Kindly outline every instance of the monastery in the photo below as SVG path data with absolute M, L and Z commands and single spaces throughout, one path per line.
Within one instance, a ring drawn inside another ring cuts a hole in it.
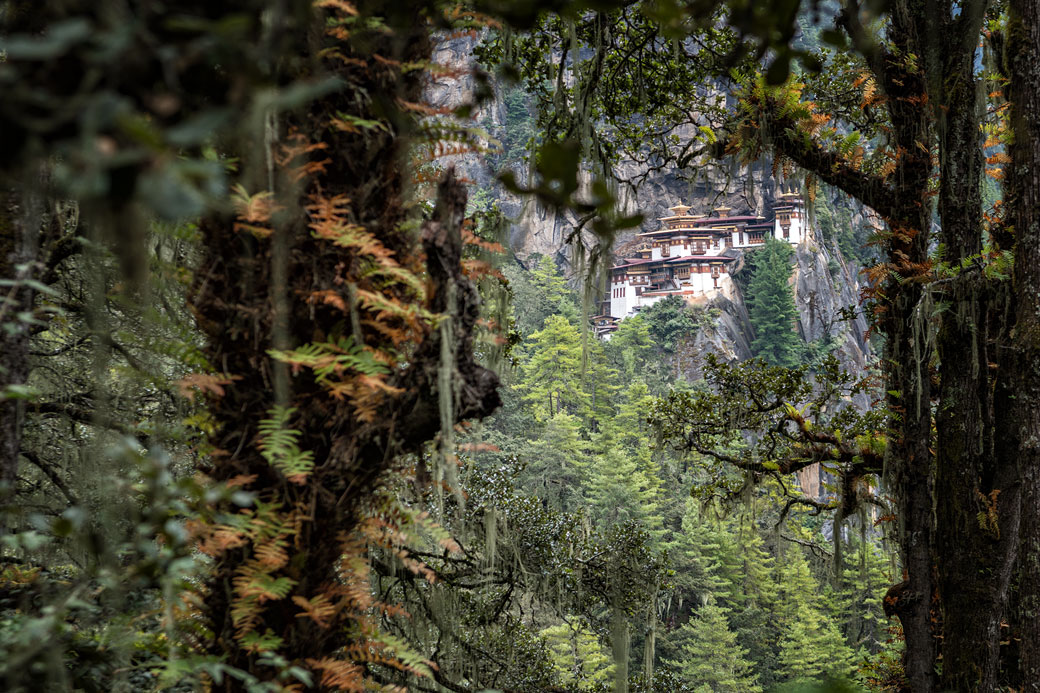
M 690 207 L 680 204 L 670 208 L 671 215 L 661 218 L 662 226 L 659 230 L 639 234 L 634 256 L 625 258 L 611 269 L 610 295 L 604 302 L 605 314 L 592 318 L 596 333 L 605 336 L 612 332 L 618 321 L 666 297 L 677 295 L 692 301 L 732 287 L 731 269 L 741 257 L 743 250 L 764 244 L 768 234 L 797 246 L 809 236 L 804 201 L 796 192 L 781 194 L 773 208 L 774 219 L 770 222 L 759 216 L 729 216 L 730 207 L 719 207 L 714 210 L 717 216 L 689 215 Z

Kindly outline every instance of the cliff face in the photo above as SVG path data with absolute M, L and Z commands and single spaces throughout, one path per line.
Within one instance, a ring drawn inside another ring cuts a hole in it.
M 873 359 L 865 336 L 868 325 L 859 310 L 858 267 L 849 265 L 835 243 L 824 242 L 817 236 L 796 248 L 791 282 L 799 315 L 799 332 L 806 342 L 828 343 L 846 369 L 861 372 Z M 646 220 L 643 229 L 631 230 L 617 239 L 616 252 L 630 245 L 637 232 L 656 228 L 656 218 L 668 215 L 668 207 L 680 202 L 691 206 L 690 214 L 707 214 L 720 205 L 731 207 L 733 215 L 758 213 L 767 216 L 779 189 L 768 161 L 748 167 L 720 167 L 698 171 L 696 176 L 683 176 L 676 170 L 656 171 L 645 177 L 637 187 L 619 186 L 618 194 L 626 213 L 642 212 Z M 553 257 L 565 271 L 572 271 L 566 240 L 578 221 L 571 214 L 560 214 L 544 209 L 531 199 L 522 200 L 504 190 L 498 183 L 489 157 L 466 155 L 451 160 L 461 173 L 474 182 L 485 200 L 494 200 L 511 221 L 511 249 L 522 261 L 535 253 Z M 750 359 L 753 334 L 742 290 L 735 285 L 724 295 L 719 293 L 702 303 L 714 317 L 694 335 L 682 366 L 687 378 L 699 378 L 706 354 L 713 353 L 728 361 Z M 472 66 L 473 38 L 463 38 L 442 42 L 434 54 L 435 61 L 459 71 L 460 76 L 439 78 L 430 83 L 427 96 L 433 106 L 454 107 L 471 99 L 476 87 L 474 79 L 461 73 Z M 518 124 L 507 108 L 500 85 L 495 85 L 496 99 L 482 107 L 475 120 L 495 138 L 505 142 Z M 621 180 L 636 180 L 644 172 L 635 162 L 622 162 L 615 170 Z M 525 173 L 518 162 L 499 159 L 496 166 L 512 166 L 523 179 Z M 856 309 L 853 320 L 847 314 L 849 309 Z
M 859 307 L 858 267 L 851 267 L 834 244 L 818 246 L 811 242 L 795 248 L 795 268 L 792 279 L 795 302 L 799 312 L 799 332 L 807 343 L 828 338 L 837 343 L 836 354 L 848 370 L 861 371 L 869 364 L 870 355 L 866 337 L 868 325 Z M 849 309 L 856 309 L 853 317 L 849 315 Z
M 760 162 L 751 166 L 710 167 L 698 170 L 695 175 L 682 175 L 676 170 L 655 171 L 646 176 L 646 168 L 630 160 L 617 164 L 614 173 L 620 181 L 640 181 L 637 186 L 620 184 L 616 192 L 626 214 L 642 213 L 650 224 L 668 213 L 668 207 L 680 201 L 691 206 L 691 214 L 707 214 L 722 204 L 732 209 L 732 214 L 764 213 L 771 207 L 778 190 L 770 162 Z M 459 172 L 485 190 L 512 222 L 510 232 L 512 250 L 522 261 L 534 253 L 553 256 L 562 267 L 570 269 L 570 249 L 565 246 L 566 239 L 577 223 L 577 218 L 569 213 L 560 214 L 543 208 L 533 200 L 523 200 L 505 190 L 498 182 L 489 157 L 466 155 L 444 160 L 455 165 Z M 477 39 L 463 37 L 440 42 L 434 52 L 433 60 L 451 70 L 451 75 L 432 79 L 427 88 L 427 100 L 434 107 L 453 108 L 472 100 L 477 88 L 476 80 L 466 72 L 474 67 L 472 51 Z M 474 120 L 495 139 L 505 143 L 520 124 L 506 106 L 504 86 L 495 83 L 495 100 L 482 105 Z M 512 168 L 522 182 L 526 178 L 526 170 L 521 161 L 499 157 L 495 164 Z M 638 230 L 629 230 L 618 239 L 619 246 L 633 239 Z
M 832 351 L 844 368 L 850 372 L 861 373 L 872 364 L 873 357 L 866 335 L 868 325 L 859 307 L 858 267 L 848 265 L 834 245 L 819 244 L 811 240 L 795 248 L 791 282 L 798 314 L 798 331 L 806 343 L 814 342 Z M 754 336 L 743 291 L 737 283 L 733 283 L 730 290 L 707 299 L 701 304 L 715 318 L 709 325 L 701 327 L 693 337 L 683 367 L 685 376 L 692 381 L 701 378 L 706 355 L 712 354 L 724 361 L 741 361 L 752 357 L 751 345 Z M 870 403 L 865 400 L 856 402 L 858 406 L 865 407 Z

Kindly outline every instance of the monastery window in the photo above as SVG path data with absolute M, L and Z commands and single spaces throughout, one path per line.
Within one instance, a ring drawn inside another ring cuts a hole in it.
M 720 267 L 717 265 L 711 267 L 711 274 L 713 278 L 715 278 L 719 277 L 720 273 Z

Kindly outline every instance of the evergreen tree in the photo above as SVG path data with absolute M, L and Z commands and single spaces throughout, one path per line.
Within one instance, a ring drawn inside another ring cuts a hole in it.
M 826 616 L 827 609 L 818 604 L 822 592 L 800 550 L 791 548 L 786 552 L 780 574 L 780 616 L 782 632 L 779 651 L 780 671 L 786 681 L 809 681 L 830 677 L 844 677 L 851 674 L 854 656 L 834 621 Z
M 608 653 L 597 637 L 592 633 L 584 623 L 563 623 L 543 630 L 540 634 L 546 641 L 550 650 L 554 668 L 566 690 L 581 690 L 598 689 L 611 680 L 614 673 L 614 666 Z
M 531 271 L 532 282 L 543 291 L 546 299 L 555 312 L 573 322 L 578 320 L 579 314 L 573 292 L 569 288 L 565 279 L 550 256 L 542 255 Z
M 588 482 L 588 459 L 580 434 L 580 426 L 578 418 L 565 412 L 559 412 L 531 432 L 531 438 L 521 446 L 520 458 L 528 463 L 522 476 L 524 489 L 547 501 L 555 508 L 566 511 L 576 510 L 581 497 L 581 490 Z
M 679 629 L 678 635 L 681 642 L 679 659 L 666 662 L 679 671 L 684 682 L 696 691 L 705 690 L 714 693 L 757 693 L 762 690 L 758 683 L 750 662 L 746 659 L 747 651 L 737 643 L 737 636 L 731 629 L 727 618 L 729 611 L 712 601 L 699 609 L 691 619 Z
M 788 367 L 796 366 L 800 361 L 804 346 L 795 330 L 798 317 L 791 288 L 788 283 L 791 276 L 791 266 L 789 260 L 793 251 L 789 244 L 769 238 L 765 246 L 755 252 L 753 268 L 748 289 L 749 318 L 756 335 L 751 345 L 754 355 L 763 358 L 771 364 Z
M 885 592 L 892 581 L 888 570 L 889 566 L 880 549 L 863 536 L 858 543 L 858 551 L 851 557 L 853 562 L 843 571 L 843 581 L 842 608 L 848 640 L 862 654 L 877 654 L 884 646 L 885 634 L 885 619 L 882 601 Z
M 740 526 L 738 519 L 730 518 L 720 524 L 716 534 L 719 545 L 719 575 L 726 582 L 718 594 L 732 613 L 730 621 L 742 647 L 747 649 L 749 659 L 754 663 L 762 686 L 770 687 L 778 681 L 777 642 L 781 633 L 776 618 L 780 607 L 775 576 L 774 559 L 765 548 L 763 539 L 751 524 Z
M 596 455 L 592 462 L 592 471 L 589 489 L 589 506 L 593 519 L 601 525 L 636 523 L 660 539 L 663 532 L 663 524 L 659 509 L 659 499 L 662 492 L 659 478 L 648 469 L 651 465 L 648 452 L 644 447 L 642 454 L 631 454 L 621 449 L 610 428 L 595 437 Z
M 588 412 L 590 429 L 595 430 L 613 417 L 615 412 L 619 379 L 618 371 L 609 364 L 606 358 L 602 342 L 590 336 L 586 343 L 585 358 L 584 389 L 586 393 L 589 406 Z
M 710 599 L 725 597 L 728 593 L 728 582 L 721 576 L 724 546 L 731 543 L 723 537 L 718 524 L 704 517 L 695 499 L 687 498 L 684 513 L 681 519 L 681 530 L 668 549 L 674 556 L 676 568 L 676 588 L 681 600 L 686 599 L 680 604 L 699 606 L 707 604 Z
M 545 319 L 543 329 L 530 335 L 527 344 L 529 357 L 523 367 L 523 379 L 519 386 L 524 393 L 524 399 L 532 404 L 538 418 L 549 418 L 564 410 L 574 413 L 583 413 L 590 401 L 582 386 L 582 348 L 579 330 L 562 315 L 553 315 Z
M 654 357 L 655 348 L 648 321 L 643 314 L 637 314 L 619 322 L 617 329 L 606 344 L 605 349 L 609 361 L 619 372 L 627 383 L 637 378 L 646 378 L 648 370 L 655 370 L 656 361 Z
M 650 336 L 657 347 L 670 354 L 678 350 L 683 340 L 691 334 L 696 328 L 693 312 L 679 296 L 670 296 L 652 305 L 641 313 L 646 319 Z

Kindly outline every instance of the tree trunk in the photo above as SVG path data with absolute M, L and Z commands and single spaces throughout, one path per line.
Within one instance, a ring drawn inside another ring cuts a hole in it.
M 898 510 L 901 553 L 907 578 L 895 594 L 891 610 L 900 617 L 906 642 L 904 665 L 912 692 L 926 693 L 934 688 L 935 641 L 931 615 L 933 591 L 934 524 L 932 506 L 934 480 L 931 447 L 931 346 L 927 337 L 927 316 L 921 314 L 922 283 L 903 281 L 912 276 L 927 262 L 931 209 L 925 202 L 932 163 L 927 152 L 930 139 L 930 120 L 925 109 L 913 102 L 926 92 L 925 79 L 920 67 L 912 71 L 905 68 L 899 55 L 888 56 L 881 74 L 893 123 L 894 146 L 905 153 L 895 174 L 901 183 L 893 188 L 891 211 L 886 218 L 891 236 L 886 253 L 893 270 L 883 289 L 889 301 L 880 321 L 886 339 L 883 357 L 888 409 L 892 414 L 887 461 Z M 915 31 L 908 17 L 896 14 L 893 20 L 892 38 L 901 51 L 915 49 Z
M 998 358 L 991 350 L 990 313 L 1000 314 L 1002 292 L 992 292 L 981 270 L 971 263 L 982 250 L 982 208 L 980 188 L 983 167 L 980 129 L 981 95 L 974 75 L 975 41 L 964 39 L 978 35 L 981 16 L 976 14 L 976 23 L 961 24 L 965 18 L 936 19 L 934 34 L 954 35 L 955 41 L 940 51 L 934 41 L 932 100 L 935 104 L 940 162 L 939 214 L 946 261 L 961 270 L 938 286 L 936 300 L 945 304 L 937 340 L 940 369 L 939 401 L 936 413 L 936 554 L 943 629 L 942 654 L 942 690 L 991 691 L 998 683 L 1000 628 L 1016 550 L 1019 510 L 1015 455 L 994 446 L 995 419 L 1006 419 L 1007 411 L 994 412 L 993 385 L 989 364 Z
M 33 201 L 25 198 L 17 188 L 9 188 L 0 195 L 0 278 L 13 284 L 0 286 L 0 388 L 0 533 L 8 526 L 7 499 L 14 493 L 25 413 L 25 399 L 13 392 L 4 392 L 8 387 L 26 385 L 29 375 L 29 345 L 32 327 L 20 314 L 32 310 L 33 292 L 24 281 L 33 278 L 34 268 L 31 264 L 36 255 L 36 232 L 39 221 Z
M 424 444 L 462 420 L 486 416 L 498 406 L 497 377 L 475 361 L 473 335 L 479 315 L 479 294 L 461 266 L 465 189 L 450 170 L 438 188 L 433 218 L 422 225 L 420 244 L 407 191 L 414 170 L 408 164 L 414 121 L 398 104 L 421 101 L 422 71 L 400 68 L 430 59 L 429 28 L 418 5 L 363 2 L 350 7 L 373 20 L 374 31 L 341 32 L 322 47 L 327 66 L 344 80 L 342 89 L 309 105 L 302 146 L 318 145 L 279 173 L 285 189 L 278 202 L 289 210 L 312 204 L 309 220 L 274 217 L 275 234 L 284 234 L 285 287 L 278 287 L 272 272 L 276 259 L 271 237 L 237 230 L 232 219 L 210 218 L 201 225 L 205 254 L 193 292 L 192 307 L 208 339 L 209 362 L 235 378 L 209 408 L 220 428 L 211 440 L 217 450 L 206 473 L 218 481 L 234 479 L 277 514 L 269 526 L 282 526 L 288 558 L 272 557 L 257 538 L 219 553 L 206 595 L 206 609 L 212 623 L 211 651 L 230 665 L 271 681 L 279 672 L 259 662 L 259 650 L 243 643 L 243 632 L 280 637 L 276 651 L 290 662 L 325 674 L 320 689 L 332 689 L 337 676 L 361 676 L 342 653 L 358 615 L 342 581 L 353 579 L 341 561 L 345 543 L 380 478 L 404 455 L 422 453 Z M 294 347 L 345 340 L 379 354 L 400 353 L 394 338 L 412 344 L 377 388 L 348 369 L 332 377 L 350 388 L 335 394 L 308 369 L 294 367 L 286 396 L 295 409 L 287 425 L 298 433 L 298 448 L 313 455 L 313 471 L 294 481 L 277 472 L 258 448 L 258 424 L 278 401 L 272 385 L 278 362 L 270 355 L 278 316 L 285 316 L 286 341 Z M 237 585 L 266 565 L 265 572 L 292 585 L 291 594 L 250 605 Z M 312 229 L 318 205 L 335 203 L 340 211 L 328 233 L 355 233 L 356 244 L 327 241 Z M 370 272 L 379 257 L 391 257 L 396 274 L 426 280 L 418 298 L 416 284 L 384 280 Z M 304 617 L 299 605 L 320 598 L 338 606 L 320 621 Z M 329 127 L 338 114 L 381 123 L 381 128 Z M 436 326 L 395 311 L 395 306 L 445 316 Z M 311 170 L 303 180 L 305 200 L 285 181 L 294 171 Z M 215 690 L 240 690 L 244 684 L 227 676 Z M 357 297 L 362 288 L 383 302 L 362 305 Z M 357 576 L 350 589 L 368 590 L 364 577 Z M 255 620 L 243 626 L 243 609 Z M 447 374 L 451 392 L 441 387 Z M 278 311 L 277 301 L 290 303 Z
M 1013 424 L 1018 464 L 1021 474 L 1021 518 L 1019 552 L 1019 593 L 1020 611 L 1018 615 L 1022 680 L 1028 691 L 1040 691 L 1040 8 L 1034 0 L 1011 0 L 1007 56 L 1010 67 L 1011 126 L 1014 140 L 1010 149 L 1014 187 L 1009 212 L 1015 235 L 1013 287 L 1016 302 L 1015 325 L 1012 340 L 1012 368 L 1008 378 L 1014 386 L 1010 417 Z

